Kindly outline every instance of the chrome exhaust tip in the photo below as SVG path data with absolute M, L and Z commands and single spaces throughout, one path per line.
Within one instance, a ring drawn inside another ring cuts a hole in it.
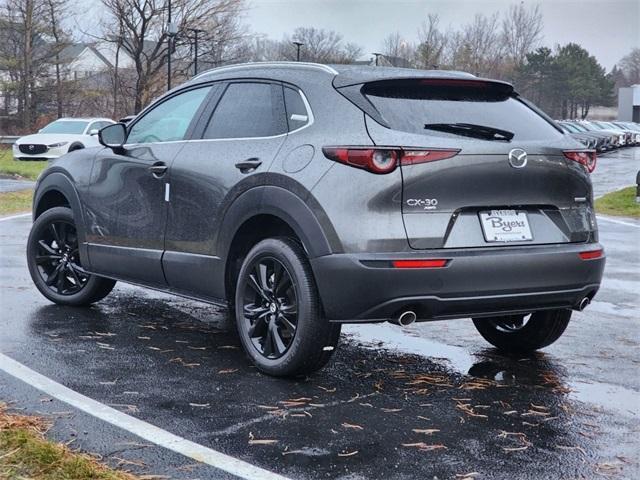
M 585 309 L 590 303 L 590 299 L 588 297 L 584 297 L 579 303 L 576 309 L 579 311 L 581 311 Z
M 397 318 L 393 318 L 389 320 L 392 323 L 400 326 L 405 327 L 411 324 L 415 321 L 417 317 L 415 312 L 409 310 L 401 313 Z

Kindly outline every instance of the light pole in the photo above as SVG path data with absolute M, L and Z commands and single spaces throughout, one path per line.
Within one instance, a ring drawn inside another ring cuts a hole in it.
M 173 38 L 177 32 L 177 27 L 172 22 L 172 4 L 170 0 L 168 2 L 168 11 L 167 34 L 168 34 L 167 41 L 168 45 L 167 56 L 167 90 L 171 90 L 171 76 L 172 72 L 171 63 L 171 53 L 172 48 Z
M 305 44 L 303 43 L 298 41 L 294 41 L 292 42 L 297 48 L 296 61 L 299 62 L 300 60 L 300 48 Z
M 372 52 L 372 53 L 375 57 L 375 66 L 378 66 L 379 64 L 379 58 L 382 54 L 383 53 Z
M 189 28 L 188 30 L 194 33 L 194 75 L 198 75 L 198 34 L 203 32 L 204 34 L 205 30 L 194 28 Z

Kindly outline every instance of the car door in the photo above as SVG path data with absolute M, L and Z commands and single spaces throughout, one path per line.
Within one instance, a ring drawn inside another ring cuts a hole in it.
M 170 166 L 175 156 L 183 147 L 192 132 L 192 126 L 211 90 L 210 86 L 181 91 L 163 100 L 146 111 L 130 125 L 123 154 L 104 148 L 95 158 L 86 202 L 87 238 L 91 269 L 97 273 L 151 285 L 166 286 L 161 264 L 166 223 L 167 205 L 170 193 L 169 188 Z
M 215 248 L 215 240 L 225 211 L 242 192 L 262 184 L 261 176 L 268 172 L 270 165 L 286 138 L 287 126 L 281 85 L 273 82 L 252 80 L 223 83 L 217 95 L 203 114 L 197 130 L 199 138 L 188 142 L 175 159 L 171 175 L 171 199 L 169 207 L 165 254 L 163 264 L 168 284 L 175 290 L 210 299 L 221 299 L 224 286 L 213 280 L 215 271 L 224 268 Z

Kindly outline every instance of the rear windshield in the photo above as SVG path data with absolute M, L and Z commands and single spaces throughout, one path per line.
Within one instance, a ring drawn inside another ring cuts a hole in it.
M 510 86 L 485 82 L 454 81 L 447 84 L 410 81 L 390 83 L 380 82 L 364 85 L 362 92 L 373 104 L 392 129 L 427 135 L 455 136 L 454 133 L 433 130 L 429 126 L 447 124 L 472 124 L 513 133 L 513 140 L 541 140 L 560 137 L 562 133 L 521 101 L 514 97 Z

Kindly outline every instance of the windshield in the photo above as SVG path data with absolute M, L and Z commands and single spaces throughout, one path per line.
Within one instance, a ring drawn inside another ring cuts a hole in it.
M 594 129 L 590 129 L 585 126 L 581 124 L 572 124 L 572 126 L 581 132 L 588 132 L 593 130 Z
M 427 135 L 456 135 L 473 136 L 486 140 L 546 140 L 560 137 L 562 133 L 500 84 L 494 84 L 486 82 L 468 82 L 463 85 L 445 81 L 441 84 L 425 84 L 414 81 L 394 82 L 396 83 L 368 84 L 364 86 L 363 92 L 392 129 Z
M 579 133 L 583 131 L 576 127 L 575 125 L 562 123 L 561 125 L 568 131 L 571 132 L 575 133 Z
M 53 133 L 62 134 L 82 134 L 87 126 L 89 122 L 85 121 L 58 120 L 51 123 L 42 129 L 39 133 L 55 134 Z

